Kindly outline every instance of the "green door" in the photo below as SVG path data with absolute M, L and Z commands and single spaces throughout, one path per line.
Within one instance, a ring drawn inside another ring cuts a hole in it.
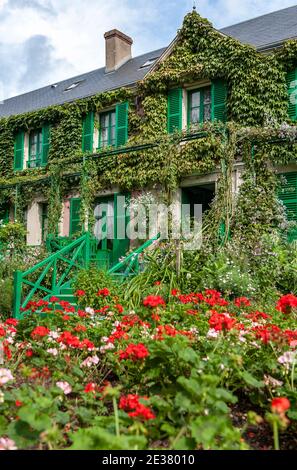
M 118 262 L 119 258 L 125 255 L 129 247 L 129 240 L 126 235 L 126 229 L 128 220 L 126 207 L 123 207 L 123 200 L 125 201 L 125 197 L 123 199 L 123 195 L 115 194 L 115 195 L 98 198 L 95 205 L 94 214 L 95 218 L 94 235 L 97 241 L 97 247 L 96 258 L 98 266 L 107 269 Z

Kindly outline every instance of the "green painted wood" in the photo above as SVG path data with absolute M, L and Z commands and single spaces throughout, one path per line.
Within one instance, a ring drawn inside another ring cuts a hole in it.
M 72 236 L 76 234 L 81 232 L 82 227 L 81 224 L 80 216 L 81 204 L 81 199 L 79 198 L 72 198 L 70 201 L 70 227 L 69 232 L 70 236 Z
M 41 166 L 46 166 L 48 162 L 48 158 L 50 146 L 50 126 L 47 124 L 43 126 L 42 131 L 42 149 Z
M 127 101 L 123 103 L 117 104 L 116 109 L 116 147 L 120 147 L 125 145 L 128 139 L 128 109 L 129 105 Z
M 24 133 L 25 132 L 21 131 L 16 134 L 15 138 L 14 147 L 14 171 L 18 171 L 23 169 L 24 149 Z
M 182 88 L 177 88 L 169 90 L 168 95 L 168 99 L 167 122 L 167 127 L 168 133 L 172 133 L 175 131 L 180 131 L 182 128 L 182 98 L 183 92 Z
M 291 172 L 280 175 L 285 178 L 285 183 L 282 184 L 279 190 L 278 195 L 279 198 L 283 203 L 286 209 L 288 221 L 297 223 L 297 172 Z M 288 237 L 289 243 L 297 239 L 297 227 L 289 232 Z
M 288 113 L 291 120 L 296 121 L 297 119 L 297 68 L 295 68 L 287 73 L 286 79 L 288 94 Z
M 83 123 L 82 142 L 82 151 L 85 152 L 91 152 L 93 151 L 93 147 L 94 125 L 94 114 L 93 112 L 89 112 L 83 119 Z
M 212 121 L 218 121 L 227 122 L 227 85 L 225 81 L 221 79 L 213 81 L 211 85 L 211 115 Z

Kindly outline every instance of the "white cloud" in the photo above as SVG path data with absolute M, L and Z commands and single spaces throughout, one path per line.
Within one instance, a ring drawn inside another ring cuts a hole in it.
M 174 38 L 177 29 L 181 24 L 183 15 L 192 8 L 193 0 L 162 0 L 100 0 L 0 0 L 0 87 L 2 79 L 6 98 L 59 80 L 98 68 L 104 65 L 104 32 L 117 27 L 134 38 L 133 54 L 137 55 L 166 45 Z M 268 4 L 259 0 L 198 0 L 197 10 L 204 16 L 209 18 L 218 28 L 268 12 L 293 5 L 295 1 L 271 0 Z

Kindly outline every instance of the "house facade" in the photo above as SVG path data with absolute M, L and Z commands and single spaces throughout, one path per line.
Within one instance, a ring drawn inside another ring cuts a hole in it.
M 116 29 L 105 33 L 106 51 L 106 67 L 4 101 L 0 106 L 0 219 L 4 223 L 19 219 L 27 225 L 27 245 L 39 246 L 45 243 L 49 236 L 71 240 L 87 229 L 97 238 L 98 255 L 110 266 L 126 253 L 131 244 L 128 234 L 118 234 L 119 219 L 127 226 L 133 217 L 131 205 L 127 204 L 120 208 L 119 201 L 143 198 L 149 192 L 159 201 L 179 208 L 182 203 L 202 205 L 202 213 L 208 213 L 213 225 L 213 232 L 222 238 L 231 231 L 239 230 L 239 222 L 245 213 L 245 226 L 256 224 L 276 226 L 279 210 L 273 199 L 281 200 L 288 220 L 297 223 L 297 161 L 295 145 L 295 122 L 297 118 L 297 33 L 293 19 L 297 13 L 296 6 L 217 31 L 195 11 L 186 16 L 182 28 L 168 47 L 133 58 L 131 53 L 132 39 Z M 156 218 L 156 233 L 162 217 L 160 213 Z M 281 185 L 277 186 L 279 175 L 284 175 Z M 292 229 L 289 236 L 294 239 L 297 233 Z

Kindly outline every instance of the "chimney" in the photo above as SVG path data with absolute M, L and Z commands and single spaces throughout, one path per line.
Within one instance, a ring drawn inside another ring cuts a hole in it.
M 104 34 L 106 48 L 106 73 L 111 72 L 116 70 L 129 60 L 132 57 L 131 52 L 131 47 L 133 43 L 133 39 L 116 29 L 114 29 Z

